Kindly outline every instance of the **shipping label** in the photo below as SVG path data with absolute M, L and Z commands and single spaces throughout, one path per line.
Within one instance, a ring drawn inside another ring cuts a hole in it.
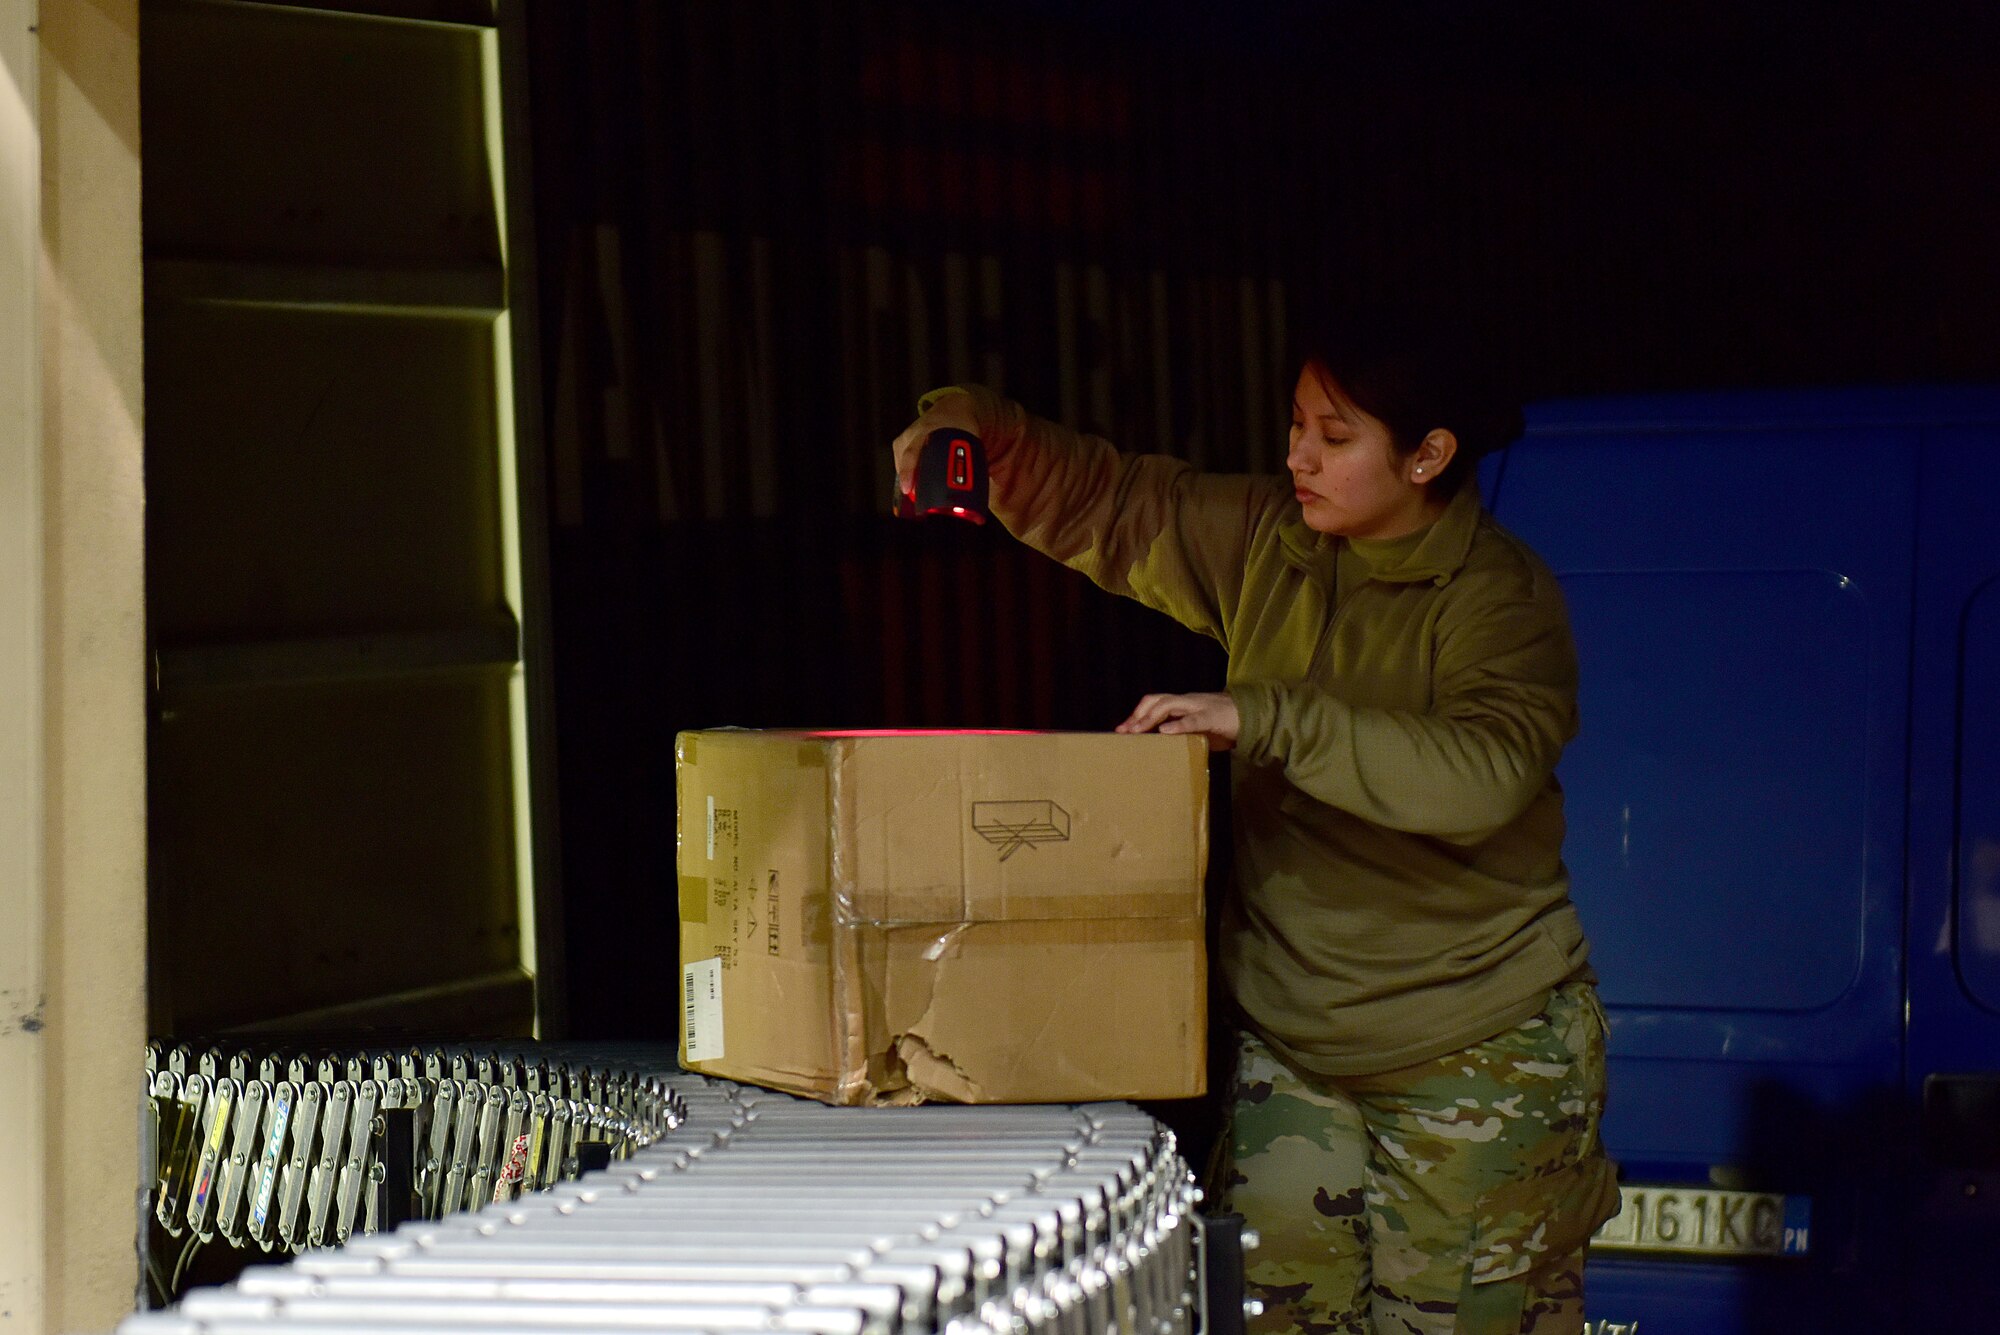
M 687 1061 L 694 1062 L 721 1060 L 725 1055 L 722 984 L 723 965 L 719 957 L 687 964 L 684 968 L 684 1036 Z

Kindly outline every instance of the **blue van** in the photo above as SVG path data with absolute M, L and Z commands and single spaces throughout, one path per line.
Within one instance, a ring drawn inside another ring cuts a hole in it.
M 1532 411 L 1527 435 L 1485 466 L 1486 497 L 1500 520 L 1545 556 L 1567 592 L 1582 664 L 1582 734 L 1563 759 L 1572 879 L 1612 1021 L 1607 1144 L 1623 1166 L 1624 1210 L 1601 1234 L 1588 1271 L 1590 1330 L 1665 1335 L 1801 1331 L 2000 1330 L 2000 389 L 1718 393 L 1549 404 Z

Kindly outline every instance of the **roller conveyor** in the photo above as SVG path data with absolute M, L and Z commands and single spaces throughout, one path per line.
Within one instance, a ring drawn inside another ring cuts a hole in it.
M 624 1073 L 605 1080 L 600 1102 L 575 1117 L 619 1137 L 594 1171 L 541 1158 L 491 1197 L 494 1155 L 527 1137 L 533 1117 L 504 1118 L 512 1093 L 498 1066 L 485 1087 L 468 1064 L 446 1128 L 431 1119 L 414 1129 L 413 1215 L 434 1198 L 480 1202 L 477 1209 L 410 1218 L 382 1231 L 351 1228 L 341 1246 L 309 1247 L 286 1264 L 253 1266 L 230 1285 L 193 1289 L 174 1307 L 129 1318 L 120 1335 L 218 1335 L 605 1331 L 797 1332 L 801 1335 L 1192 1335 L 1241 1330 L 1240 1299 L 1214 1311 L 1193 1178 L 1166 1128 L 1130 1105 L 838 1108 L 687 1074 Z M 419 1107 L 453 1076 L 441 1068 L 398 1096 Z M 482 1138 L 476 1116 L 497 1103 L 502 1113 Z M 471 1152 L 453 1157 L 461 1125 Z M 308 1162 L 299 1181 L 325 1183 Z M 245 1161 L 245 1190 L 260 1185 Z

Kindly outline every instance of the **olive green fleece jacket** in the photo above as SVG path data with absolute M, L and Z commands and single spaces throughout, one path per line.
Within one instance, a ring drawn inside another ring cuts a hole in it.
M 1466 1047 L 1533 1017 L 1556 984 L 1586 971 L 1587 949 L 1560 855 L 1565 823 L 1554 765 L 1577 728 L 1575 655 L 1562 596 L 1549 569 L 1484 510 L 1474 485 L 1463 486 L 1436 523 L 1409 537 L 1370 543 L 1323 536 L 1306 527 L 1288 477 L 1207 475 L 1172 457 L 1119 454 L 1109 443 L 1034 417 L 987 389 L 967 385 L 989 461 L 991 510 L 1025 543 L 1221 642 L 1228 654 L 1227 687 L 1242 719 L 1232 765 L 1236 876 L 1220 922 L 1220 972 L 1244 1019 L 1294 1065 L 1329 1076 L 1385 1072 Z

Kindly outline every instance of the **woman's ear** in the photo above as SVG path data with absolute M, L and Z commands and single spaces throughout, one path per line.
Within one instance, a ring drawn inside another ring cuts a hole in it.
M 1452 432 L 1439 428 L 1428 433 L 1408 458 L 1406 466 L 1407 480 L 1418 485 L 1425 485 L 1433 481 L 1446 470 L 1457 451 L 1457 442 Z

